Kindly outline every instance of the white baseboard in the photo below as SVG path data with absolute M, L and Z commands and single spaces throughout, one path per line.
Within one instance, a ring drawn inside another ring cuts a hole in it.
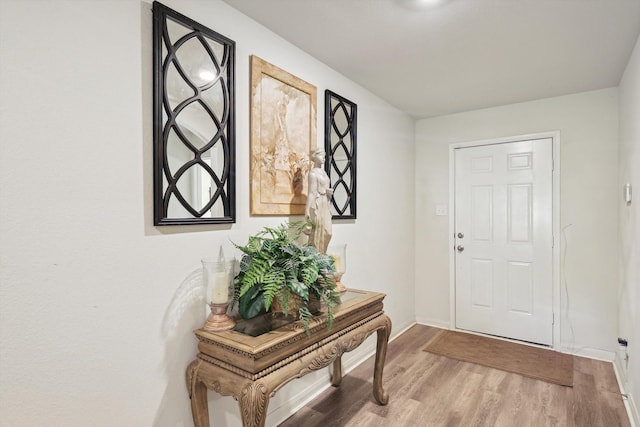
M 449 321 L 448 320 L 436 319 L 420 317 L 416 317 L 416 323 L 427 326 L 430 326 L 443 329 L 451 329 L 451 326 Z
M 623 366 L 623 361 L 619 353 L 617 353 L 613 362 L 613 366 L 614 370 L 621 394 L 623 395 L 623 401 L 630 421 L 631 427 L 636 427 L 640 426 L 640 414 L 634 396 L 627 392 L 627 379 L 625 374 L 625 370 Z
M 618 352 L 615 357 L 613 362 L 616 375 L 618 382 L 622 389 L 622 386 L 627 384 L 628 379 L 627 374 L 622 357 Z
M 604 361 L 613 362 L 617 353 L 605 350 L 586 347 L 576 348 L 572 346 L 562 342 L 556 350 L 561 352 L 583 357 Z
M 412 323 L 405 324 L 403 328 L 402 325 L 400 331 L 394 332 L 392 327 L 392 333 L 390 337 L 389 342 L 391 342 L 404 333 L 418 322 L 410 322 Z
M 630 419 L 631 427 L 636 427 L 640 426 L 640 411 L 638 406 L 635 402 L 633 396 L 628 394 L 625 400 L 625 407 L 627 407 L 628 412 L 630 415 Z

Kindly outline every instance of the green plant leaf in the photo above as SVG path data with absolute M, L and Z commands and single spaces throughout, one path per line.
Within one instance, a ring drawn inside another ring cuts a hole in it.
M 307 305 L 303 305 L 298 308 L 298 312 L 299 318 L 302 322 L 307 335 L 310 335 L 309 324 L 310 321 L 313 316 L 309 309 Z
M 262 288 L 264 296 L 264 306 L 266 311 L 269 311 L 273 299 L 280 289 L 282 285 L 279 283 L 284 283 L 284 280 L 278 282 L 273 282 L 268 284 L 264 284 Z
M 291 295 L 287 288 L 282 288 L 278 295 L 282 308 L 284 316 L 289 316 L 289 304 Z
M 264 306 L 264 293 L 258 288 L 252 288 L 251 290 L 239 299 L 239 312 L 241 316 L 245 319 L 249 319 L 254 317 L 258 315 Z
M 289 289 L 303 299 L 303 300 L 308 301 L 309 297 L 309 288 L 303 283 L 296 280 L 292 280 L 287 282 L 287 285 Z

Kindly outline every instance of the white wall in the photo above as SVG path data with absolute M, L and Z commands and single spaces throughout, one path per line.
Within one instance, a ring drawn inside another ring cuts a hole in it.
M 620 308 L 619 327 L 619 336 L 626 338 L 629 344 L 627 351 L 629 358 L 628 363 L 621 362 L 622 371 L 627 381 L 626 392 L 630 394 L 636 421 L 640 423 L 640 262 L 640 65 L 640 39 L 639 39 L 626 69 L 619 88 L 620 94 L 620 117 L 619 196 L 618 201 L 620 216 L 620 286 L 618 290 L 618 303 Z M 626 205 L 621 198 L 624 183 L 631 183 L 635 194 L 631 205 Z
M 164 3 L 237 42 L 237 223 L 230 226 L 190 226 L 161 228 L 152 226 L 151 3 L 147 0 L 54 1 L 0 0 L 0 307 L 0 425 L 10 427 L 45 425 L 74 426 L 192 426 L 184 372 L 197 351 L 192 331 L 204 322 L 204 311 L 198 295 L 200 259 L 230 245 L 229 240 L 241 241 L 262 227 L 285 221 L 283 217 L 249 217 L 249 54 L 255 54 L 318 87 L 318 138 L 322 142 L 324 89 L 329 88 L 358 104 L 358 220 L 334 224 L 334 241 L 348 243 L 348 269 L 343 281 L 349 286 L 388 293 L 385 303 L 396 333 L 413 323 L 414 219 L 414 120 L 219 1 L 173 0 Z M 290 411 L 288 400 L 300 401 L 328 382 L 326 370 L 286 386 L 271 402 L 268 424 L 273 424 Z M 211 395 L 210 402 L 216 426 L 240 425 L 236 401 Z
M 471 141 L 551 131 L 560 131 L 561 149 L 561 227 L 566 227 L 566 254 L 564 270 L 569 301 L 562 300 L 560 347 L 580 353 L 607 356 L 616 349 L 617 325 L 617 237 L 619 194 L 617 170 L 618 155 L 617 148 L 618 135 L 617 88 L 597 91 L 457 114 L 418 121 L 416 127 L 416 242 L 416 315 L 419 322 L 449 326 L 449 314 L 448 217 L 434 215 L 436 204 L 448 204 L 449 193 L 448 147 L 450 143 Z

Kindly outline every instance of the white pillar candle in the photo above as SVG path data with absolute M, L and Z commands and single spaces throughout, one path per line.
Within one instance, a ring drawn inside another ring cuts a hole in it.
M 228 303 L 229 295 L 229 288 L 231 275 L 230 264 L 223 261 L 218 261 L 207 259 L 202 260 L 203 270 L 203 280 L 206 292 L 207 303 L 222 304 Z
M 228 271 L 218 271 L 213 275 L 210 290 L 211 288 L 211 302 L 215 304 L 224 304 L 228 302 L 228 292 L 230 280 L 230 275 Z

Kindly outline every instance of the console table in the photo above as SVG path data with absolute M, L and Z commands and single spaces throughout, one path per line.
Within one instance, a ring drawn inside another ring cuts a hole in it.
M 328 332 L 326 314 L 314 317 L 310 324 L 310 335 L 306 333 L 300 322 L 268 314 L 249 320 L 239 320 L 234 330 L 212 333 L 199 329 L 194 332 L 199 341 L 197 358 L 187 367 L 187 381 L 195 427 L 209 427 L 207 390 L 213 390 L 224 396 L 231 396 L 238 401 L 244 427 L 262 427 L 265 423 L 269 399 L 283 386 L 290 381 L 333 363 L 332 386 L 339 386 L 342 378 L 341 355 L 356 348 L 373 332 L 377 332 L 377 345 L 373 381 L 373 394 L 378 404 L 387 405 L 388 397 L 382 386 L 382 377 L 391 325 L 390 319 L 383 311 L 384 294 L 350 289 L 341 296 L 341 303 L 334 308 L 334 324 Z

